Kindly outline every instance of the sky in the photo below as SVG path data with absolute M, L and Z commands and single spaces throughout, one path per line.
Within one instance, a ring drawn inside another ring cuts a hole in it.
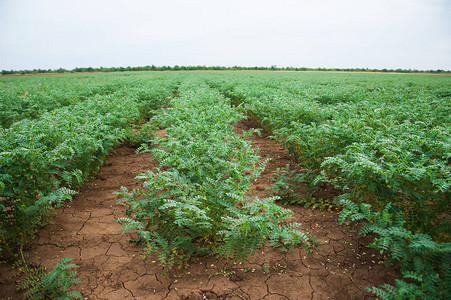
M 274 0 L 270 1 L 264 0 L 125 0 L 0 0 L 0 70 L 47 69 L 86 67 L 117 67 L 155 65 L 255 66 L 349 68 L 405 69 L 432 70 L 451 70 L 451 0 Z

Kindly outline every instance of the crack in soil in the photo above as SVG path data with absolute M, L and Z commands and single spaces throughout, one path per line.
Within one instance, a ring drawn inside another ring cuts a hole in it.
M 240 287 L 237 283 L 238 287 L 238 288 L 241 292 L 242 293 L 247 297 L 245 298 L 244 298 L 234 292 L 232 293 L 238 296 L 239 297 L 241 297 L 241 299 L 245 299 L 246 300 L 250 299 L 250 295 L 241 288 L 243 287 Z
M 280 297 L 282 297 L 278 299 L 282 299 L 281 298 L 290 300 L 291 299 L 286 296 L 281 294 L 275 293 L 270 293 L 263 298 L 264 299 L 268 297 L 268 296 L 272 296 L 274 295 Z
M 271 279 L 272 275 L 268 277 L 265 281 L 266 288 L 267 292 L 267 295 L 271 294 L 268 282 L 269 279 Z
M 77 232 L 76 235 L 79 235 L 81 230 L 83 229 L 86 224 L 91 218 L 91 216 L 92 212 L 89 212 L 89 217 L 85 220 L 80 228 Z
M 132 291 L 125 287 L 125 283 L 127 282 L 123 282 L 122 285 L 123 288 L 129 292 L 130 292 L 130 293 L 135 300 L 136 297 L 134 295 L 134 293 Z
M 164 299 L 168 299 L 167 298 L 172 290 L 172 288 L 173 282 L 169 283 L 168 287 L 167 290 L 168 288 L 166 295 Z
M 310 287 L 312 291 L 311 294 L 311 298 L 309 299 L 313 299 L 314 297 L 314 289 L 311 283 L 311 276 L 308 276 L 308 280 L 309 278 L 308 282 Z
M 248 298 L 245 298 L 238 294 L 233 291 L 232 292 L 231 294 L 234 295 L 243 300 L 247 300 L 249 299 L 249 295 L 248 295 L 243 292 L 247 297 Z M 240 290 L 242 291 L 241 288 Z

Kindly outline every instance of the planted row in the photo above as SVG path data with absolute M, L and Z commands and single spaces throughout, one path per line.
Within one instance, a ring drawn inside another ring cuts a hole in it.
M 97 171 L 112 148 L 123 139 L 130 123 L 141 118 L 140 107 L 154 108 L 166 98 L 171 96 L 175 81 L 158 84 L 159 99 L 142 99 L 119 92 L 104 96 L 97 96 L 74 105 L 56 109 L 42 115 L 39 119 L 34 121 L 26 119 L 13 124 L 9 129 L 0 128 L 0 246 L 4 251 L 4 255 L 9 256 L 14 254 L 17 247 L 22 247 L 32 238 L 37 226 L 46 223 L 48 216 L 54 205 L 58 205 L 75 193 L 73 190 L 80 186 L 92 173 Z
M 352 191 L 353 201 L 359 202 L 363 199 L 381 208 L 391 201 L 403 209 L 410 229 L 430 234 L 439 240 L 447 240 L 442 235 L 449 225 L 442 217 L 444 208 L 449 213 L 449 199 L 451 195 L 451 167 L 449 162 L 451 127 L 451 108 L 448 102 L 418 91 L 413 99 L 398 98 L 393 102 L 393 94 L 382 96 L 373 96 L 357 102 L 339 102 L 332 105 L 325 105 L 305 95 L 301 96 L 302 91 L 294 81 L 292 90 L 285 90 L 288 82 L 281 88 L 265 87 L 269 83 L 256 80 L 250 80 L 227 86 L 222 84 L 222 91 L 238 101 L 268 129 L 278 136 L 299 159 L 300 163 L 318 179 L 330 180 L 339 188 L 346 192 Z M 412 96 L 414 92 L 405 92 L 405 96 Z
M 429 77 L 408 78 L 409 81 L 393 83 L 370 81 L 352 81 L 339 88 L 344 93 L 337 93 L 333 83 L 307 80 L 307 84 L 301 81 L 277 81 L 274 77 L 259 79 L 223 80 L 209 80 L 211 84 L 239 103 L 266 128 L 270 130 L 298 157 L 300 164 L 310 172 L 312 182 L 326 181 L 333 184 L 345 193 L 336 200 L 345 206 L 340 221 L 348 219 L 365 223 L 361 234 L 375 233 L 374 247 L 390 253 L 392 261 L 400 261 L 403 275 L 408 281 L 398 280 L 396 287 L 387 285 L 372 289 L 379 297 L 386 298 L 404 297 L 410 295 L 433 298 L 450 297 L 451 245 L 449 241 L 450 224 L 449 220 L 451 192 L 451 170 L 449 153 L 451 149 L 451 110 L 449 93 L 440 85 L 445 79 L 434 81 Z M 346 90 L 355 90 L 355 94 L 347 94 Z M 435 87 L 440 90 L 440 94 L 436 93 Z
M 119 89 L 119 82 L 115 85 L 102 78 L 90 76 L 66 77 L 40 77 L 15 78 L 2 78 L 0 82 L 0 125 L 5 128 L 9 127 L 15 122 L 25 119 L 37 119 L 44 113 L 58 108 L 84 101 L 96 95 L 107 95 L 113 93 Z
M 205 83 L 198 81 L 188 81 L 179 86 L 178 97 L 171 102 L 169 107 L 153 118 L 151 122 L 167 128 L 163 137 L 157 138 L 154 142 L 159 145 L 150 150 L 159 163 L 159 169 L 140 174 L 138 178 L 144 181 L 141 189 L 130 192 L 122 188 L 119 201 L 125 204 L 130 218 L 124 218 L 124 230 L 136 230 L 150 252 L 158 252 L 160 261 L 165 272 L 175 265 L 183 265 L 195 257 L 210 254 L 219 254 L 237 259 L 243 259 L 254 253 L 255 249 L 268 241 L 274 246 L 288 247 L 304 241 L 308 245 L 310 240 L 299 228 L 300 224 L 283 222 L 290 217 L 290 211 L 274 204 L 275 198 L 260 199 L 246 196 L 250 185 L 264 169 L 265 163 L 259 163 L 258 150 L 252 149 L 251 144 L 233 132 L 233 124 L 244 117 L 241 113 L 230 107 L 230 103 L 218 92 L 209 88 Z
M 44 113 L 55 109 L 85 101 L 95 96 L 105 96 L 116 93 L 121 92 L 126 96 L 131 94 L 139 100 L 145 98 L 149 98 L 149 94 L 156 90 L 155 87 L 160 85 L 159 80 L 166 80 L 168 76 L 161 75 L 159 76 L 123 76 L 113 76 L 110 74 L 91 74 L 87 75 L 53 76 L 18 77 L 0 78 L 0 126 L 6 128 L 10 127 L 13 123 L 25 119 L 36 120 Z M 176 76 L 171 76 L 171 81 L 176 80 Z

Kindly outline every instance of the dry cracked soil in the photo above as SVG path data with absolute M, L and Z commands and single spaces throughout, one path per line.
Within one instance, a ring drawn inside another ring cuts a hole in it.
M 372 238 L 358 236 L 349 225 L 337 225 L 338 212 L 307 208 L 300 205 L 288 205 L 296 219 L 320 244 L 310 255 L 300 246 L 293 251 L 284 252 L 268 247 L 261 248 L 244 262 L 234 262 L 224 258 L 208 257 L 192 263 L 185 269 L 176 269 L 163 276 L 156 255 L 144 256 L 144 250 L 131 241 L 136 237 L 133 233 L 121 233 L 123 227 L 115 220 L 125 216 L 125 206 L 118 205 L 114 194 L 123 186 L 132 189 L 140 187 L 140 183 L 135 179 L 136 175 L 155 168 L 157 164 L 149 153 L 137 154 L 133 148 L 122 145 L 108 158 L 95 179 L 91 182 L 70 202 L 58 209 L 57 214 L 52 223 L 39 231 L 29 250 L 30 257 L 38 257 L 40 265 L 51 268 L 63 258 L 70 257 L 79 267 L 77 271 L 82 283 L 75 285 L 73 289 L 81 293 L 84 299 L 288 299 L 374 299 L 372 295 L 366 291 L 364 287 L 390 283 L 396 278 L 396 268 L 384 266 L 380 253 L 367 247 Z M 271 158 L 262 176 L 253 184 L 250 195 L 266 197 L 273 178 L 273 171 L 288 164 L 295 168 L 297 162 L 280 143 L 271 139 L 263 132 L 261 137 L 256 135 L 247 138 L 260 148 L 262 159 Z M 11 265 L 0 263 L 0 299 L 23 299 L 23 295 L 15 291 Z M 316 193 L 316 198 L 331 199 L 338 193 L 329 187 L 325 187 Z M 234 132 L 258 127 L 251 121 L 240 121 Z

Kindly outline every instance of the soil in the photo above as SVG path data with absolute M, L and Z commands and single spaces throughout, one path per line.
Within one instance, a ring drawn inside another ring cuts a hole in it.
M 74 286 L 74 290 L 81 292 L 84 299 L 288 299 L 373 299 L 372 295 L 366 291 L 364 287 L 393 282 L 397 272 L 396 268 L 385 266 L 378 252 L 366 247 L 372 238 L 359 236 L 347 225 L 337 225 L 338 212 L 308 208 L 298 205 L 289 205 L 297 220 L 321 245 L 310 255 L 300 246 L 289 252 L 285 252 L 267 247 L 258 250 L 255 255 L 244 262 L 235 262 L 223 258 L 207 257 L 191 263 L 186 269 L 176 269 L 163 276 L 156 255 L 146 256 L 144 249 L 132 242 L 135 235 L 131 233 L 121 234 L 121 225 L 115 220 L 125 216 L 125 207 L 118 204 L 113 192 L 119 191 L 122 185 L 130 189 L 141 187 L 134 177 L 139 173 L 154 169 L 157 165 L 149 153 L 137 154 L 133 148 L 123 145 L 116 149 L 99 172 L 96 179 L 88 184 L 72 201 L 59 209 L 54 221 L 39 232 L 29 251 L 31 257 L 39 257 L 40 264 L 51 269 L 62 258 L 69 257 L 79 266 L 77 270 L 82 283 Z M 264 158 L 271 158 L 264 173 L 252 187 L 251 195 L 266 197 L 274 176 L 273 171 L 288 164 L 295 166 L 296 162 L 278 141 L 266 138 L 268 134 L 263 133 L 261 137 L 255 135 L 248 138 L 261 149 L 259 154 Z M 0 264 L 0 299 L 23 299 L 22 295 L 15 292 L 11 266 L 6 264 Z M 316 197 L 332 199 L 338 192 L 325 186 Z M 237 133 L 257 126 L 250 121 L 241 121 L 236 127 Z

